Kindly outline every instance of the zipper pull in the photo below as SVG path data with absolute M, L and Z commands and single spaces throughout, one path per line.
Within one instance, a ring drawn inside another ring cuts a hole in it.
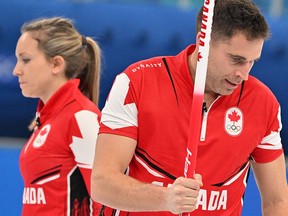
M 40 113 L 37 112 L 36 115 L 36 125 L 39 127 L 41 125 L 40 118 Z
M 202 114 L 205 112 L 207 112 L 207 108 L 205 100 L 202 105 Z

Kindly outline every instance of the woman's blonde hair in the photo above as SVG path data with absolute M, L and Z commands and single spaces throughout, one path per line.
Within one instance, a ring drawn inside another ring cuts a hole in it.
M 54 17 L 50 18 L 40 18 L 24 23 L 21 29 L 21 33 L 28 32 L 32 33 L 32 37 L 38 41 L 38 46 L 45 54 L 48 59 L 57 56 L 62 56 L 66 63 L 65 74 L 68 79 L 79 78 L 80 82 L 79 88 L 85 96 L 86 96 L 98 106 L 100 84 L 101 62 L 101 49 L 95 40 L 90 37 L 86 37 L 80 34 L 70 19 L 61 17 Z

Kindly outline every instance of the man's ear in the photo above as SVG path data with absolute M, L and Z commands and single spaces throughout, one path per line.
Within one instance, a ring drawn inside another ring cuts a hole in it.
M 54 56 L 52 62 L 53 60 L 52 64 L 53 62 L 53 74 L 58 74 L 64 72 L 65 68 L 65 61 L 63 57 L 61 56 Z

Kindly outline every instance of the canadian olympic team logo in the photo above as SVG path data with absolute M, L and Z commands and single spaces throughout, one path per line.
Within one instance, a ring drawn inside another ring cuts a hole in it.
M 33 143 L 33 146 L 36 148 L 41 147 L 45 142 L 48 135 L 50 131 L 51 125 L 49 124 L 47 125 L 45 125 L 39 132 Z
M 226 111 L 225 118 L 225 123 L 224 128 L 225 126 L 225 130 L 229 135 L 233 136 L 237 136 L 242 132 L 243 128 L 243 116 L 242 112 L 239 108 L 235 107 L 233 107 Z

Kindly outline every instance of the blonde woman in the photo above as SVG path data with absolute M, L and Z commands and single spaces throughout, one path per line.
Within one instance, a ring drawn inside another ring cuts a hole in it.
M 97 107 L 99 91 L 99 85 L 101 62 L 101 52 L 99 46 L 92 38 L 83 36 L 78 32 L 70 19 L 58 17 L 42 18 L 25 23 L 21 29 L 21 34 L 16 47 L 17 62 L 13 74 L 18 77 L 20 87 L 24 96 L 32 98 L 39 98 L 35 121 L 30 126 L 34 131 L 21 152 L 20 159 L 20 169 L 24 182 L 22 216 L 69 215 L 98 215 L 100 205 L 90 200 L 90 178 L 96 140 L 99 127 L 100 112 Z

